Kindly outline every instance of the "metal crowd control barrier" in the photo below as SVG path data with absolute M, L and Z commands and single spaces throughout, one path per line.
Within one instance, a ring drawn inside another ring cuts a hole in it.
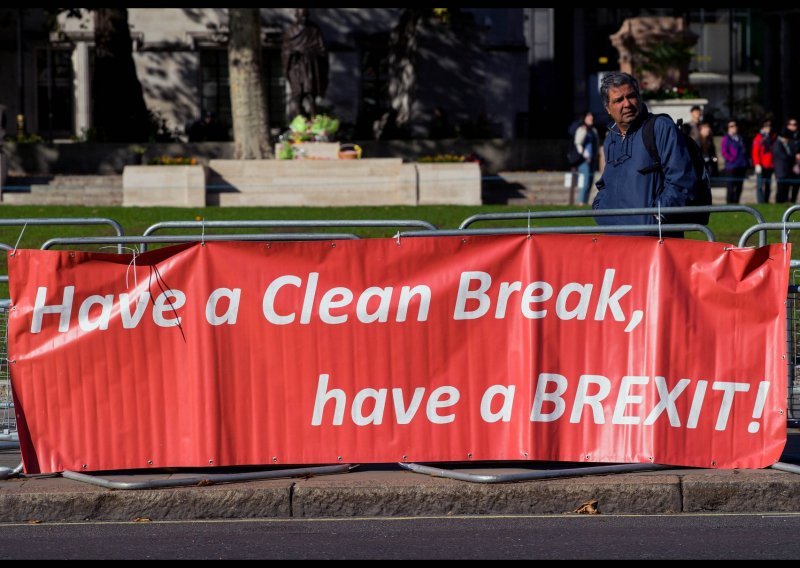
M 503 483 L 541 479 L 549 479 L 565 477 L 573 477 L 591 475 L 600 475 L 618 473 L 627 473 L 669 469 L 673 466 L 646 463 L 648 464 L 636 463 L 594 466 L 546 470 L 537 470 L 525 472 L 505 474 L 475 474 L 455 471 L 413 463 L 397 462 L 402 468 L 415 472 L 436 477 L 448 478 L 476 483 Z
M 8 311 L 10 307 L 10 299 L 0 299 L 0 449 L 8 447 L 13 448 L 18 447 L 18 439 L 10 381 L 7 354 L 7 333 Z M 0 249 L 7 251 L 13 251 L 14 247 L 0 242 Z M 8 275 L 0 275 L 0 282 L 8 282 Z M 0 470 L 0 480 L 3 474 Z
M 213 241 L 228 241 L 232 240 L 251 241 L 263 241 L 278 240 L 282 241 L 299 240 L 348 240 L 359 239 L 357 235 L 345 233 L 299 233 L 293 234 L 276 233 L 270 234 L 186 235 L 162 236 L 87 237 L 55 238 L 47 240 L 40 249 L 46 250 L 58 245 L 76 245 L 117 244 L 121 246 L 125 244 L 168 243 L 193 243 Z
M 10 299 L 0 299 L 0 447 L 18 447 L 17 429 L 7 361 L 7 332 L 8 312 L 11 303 Z M 19 226 L 24 229 L 28 226 L 88 226 L 103 225 L 111 227 L 119 239 L 125 233 L 121 225 L 115 220 L 108 218 L 93 218 L 0 218 L 0 227 Z M 21 467 L 11 471 L 5 471 L 9 468 L 0 468 L 0 478 L 21 471 Z M 5 243 L 0 243 L 0 249 L 11 252 L 15 248 Z M 4 283 L 8 282 L 8 275 L 0 275 L 0 282 Z M 118 251 L 123 251 L 120 244 Z
M 11 389 L 8 360 L 8 331 L 7 327 L 8 321 L 8 312 L 10 308 L 10 300 L 0 301 L 0 447 L 18 447 L 18 438 L 16 420 Z
M 480 220 L 498 220 L 544 218 L 558 218 L 594 216 L 598 212 L 580 210 L 527 213 L 493 214 L 475 215 L 465 220 L 457 231 L 413 232 L 398 233 L 398 236 L 467 235 L 559 233 L 612 233 L 653 231 L 653 225 L 605 226 L 583 226 L 465 229 L 471 224 Z M 641 471 L 649 469 L 668 469 L 671 467 L 658 464 L 624 464 L 534 471 L 510 474 L 488 475 L 459 472 L 413 463 L 398 462 L 399 466 L 417 473 L 477 483 L 497 483 L 561 477 Z M 751 207 L 734 205 L 676 208 L 662 208 L 660 213 L 683 212 L 690 210 L 716 212 L 749 212 L 762 222 L 750 228 L 740 240 L 740 248 L 753 233 L 759 232 L 760 247 L 766 245 L 766 230 L 800 228 L 800 223 L 766 224 L 759 212 Z M 795 379 L 795 354 L 800 352 L 800 348 L 795 348 L 796 339 L 800 334 L 795 332 L 796 324 L 786 336 L 790 337 L 788 418 L 794 420 L 800 417 L 800 386 Z M 661 226 L 661 232 L 680 232 L 695 230 L 703 232 L 711 242 L 715 240 L 713 234 L 706 226 L 693 224 L 679 225 L 666 224 Z M 658 213 L 658 208 L 643 209 L 603 210 L 602 215 Z M 771 468 L 800 474 L 800 467 L 777 461 Z M 800 324 L 800 314 L 793 321 Z M 795 286 L 796 294 L 800 286 Z M 796 266 L 800 269 L 800 261 Z
M 460 472 L 413 463 L 398 462 L 399 466 L 414 472 L 431 476 L 448 478 L 476 483 L 500 483 L 563 477 L 571 477 L 667 469 L 671 467 L 659 464 L 624 464 L 531 471 L 521 473 L 489 475 Z M 415 231 L 397 233 L 399 237 L 452 236 L 506 234 L 518 234 L 575 233 L 579 234 L 640 232 L 653 230 L 653 225 L 597 226 L 525 227 L 509 228 L 469 229 L 463 228 L 480 218 L 505 219 L 513 218 L 518 219 L 528 218 L 526 213 L 521 214 L 477 215 L 465 220 L 457 230 Z M 714 235 L 707 226 L 696 224 L 663 224 L 661 228 L 662 232 L 674 232 L 697 231 L 704 233 L 710 242 L 714 241 Z
M 114 229 L 117 236 L 122 236 L 125 234 L 121 225 L 115 220 L 108 218 L 19 218 L 15 219 L 0 219 L 0 226 L 24 226 L 28 225 L 32 226 L 51 225 L 76 225 L 80 226 L 89 225 L 107 225 Z M 118 252 L 122 254 L 123 250 L 120 245 Z
M 788 369 L 787 380 L 788 395 L 787 412 L 787 424 L 791 427 L 800 427 L 800 377 L 798 371 L 800 367 L 800 284 L 798 284 L 798 268 L 800 268 L 800 261 L 791 261 L 790 283 L 787 298 L 787 360 Z
M 13 249 L 15 248 L 11 246 L 4 243 L 0 243 L 0 250 L 11 251 L 15 250 Z M 0 275 L 0 282 L 8 282 L 8 275 Z
M 787 401 L 787 425 L 794 427 L 800 426 L 800 375 L 798 371 L 800 367 L 800 261 L 790 260 L 790 283 L 788 288 L 786 305 L 787 313 Z M 800 210 L 800 207 L 795 206 L 787 209 L 783 216 L 784 221 L 780 223 L 764 223 L 752 226 L 744 232 L 739 242 L 739 246 L 744 247 L 754 232 L 761 230 L 777 230 L 782 231 L 782 242 L 787 243 L 787 230 L 800 229 L 800 222 L 792 222 L 786 221 L 794 211 Z
M 74 471 L 66 470 L 62 473 L 63 477 L 74 480 L 88 483 L 111 489 L 120 489 L 131 490 L 204 485 L 218 482 L 223 483 L 261 479 L 267 479 L 339 473 L 345 473 L 354 468 L 350 464 L 335 465 L 288 469 L 282 469 L 265 471 L 224 474 L 205 474 L 199 477 L 191 477 L 175 479 L 152 479 L 140 482 L 119 482 Z
M 148 236 L 162 229 L 180 229 L 231 228 L 285 228 L 358 227 L 417 227 L 429 230 L 436 230 L 435 226 L 426 221 L 418 220 L 237 220 L 235 221 L 172 221 L 153 224 L 143 232 L 143 236 Z M 147 249 L 143 242 L 142 252 Z
M 549 218 L 564 218 L 587 217 L 632 215 L 701 212 L 713 213 L 718 212 L 745 212 L 753 215 L 757 223 L 764 223 L 764 219 L 761 213 L 754 208 L 744 205 L 711 205 L 706 206 L 647 208 L 592 210 L 565 210 L 510 213 L 480 214 L 474 215 L 464 220 L 458 228 L 465 229 L 470 225 L 479 221 L 502 220 L 527 220 Z M 766 234 L 762 232 L 759 237 L 761 246 L 766 245 Z M 615 232 L 633 232 L 629 226 L 619 226 L 625 229 Z M 662 223 L 660 231 L 664 232 L 669 225 Z M 647 225 L 647 230 L 651 232 L 656 230 L 653 225 Z
M 415 231 L 399 232 L 397 236 L 402 237 L 449 236 L 511 234 L 515 235 L 536 234 L 561 234 L 568 233 L 579 234 L 614 233 L 653 232 L 653 225 L 619 225 L 617 226 L 586 226 L 528 227 L 472 229 L 439 230 L 433 231 Z M 661 226 L 661 231 L 665 233 L 675 232 L 698 231 L 703 233 L 710 242 L 715 242 L 714 233 L 707 226 L 696 224 L 665 224 Z
M 747 242 L 752 235 L 757 232 L 762 232 L 769 230 L 780 230 L 780 231 L 796 229 L 800 229 L 800 222 L 790 222 L 771 223 L 759 223 L 748 228 L 741 236 L 738 245 L 740 247 L 745 247 Z M 782 242 L 786 243 L 787 236 L 785 232 L 782 236 Z
M 800 210 L 800 205 L 793 205 L 785 210 L 782 217 L 782 222 L 787 222 L 793 213 L 799 210 Z
M 64 471 L 62 475 L 67 478 L 115 489 L 141 489 L 188 486 L 206 483 L 219 483 L 272 478 L 293 477 L 347 472 L 354 467 L 350 464 L 339 464 L 331 466 L 326 466 L 225 474 L 208 474 L 198 477 L 125 483 L 73 471 Z M 235 240 L 251 241 L 290 240 L 324 240 L 359 239 L 357 235 L 333 233 L 307 233 L 285 234 L 268 234 L 198 235 L 168 236 L 136 236 L 53 238 L 44 243 L 41 248 L 45 250 L 57 245 L 119 244 L 121 249 L 123 244 L 149 243 L 178 243 Z
M 398 232 L 396 237 L 486 235 L 492 234 L 601 233 L 654 232 L 654 225 L 531 227 L 476 229 L 466 229 L 471 223 L 481 220 L 582 217 L 595 216 L 602 212 L 578 210 L 509 214 L 492 214 L 476 215 L 465 220 L 458 230 L 437 230 L 432 224 L 422 221 L 391 220 L 381 221 L 245 221 L 167 222 L 153 225 L 141 236 L 123 236 L 121 226 L 116 237 L 79 237 L 50 239 L 40 247 L 45 250 L 58 245 L 118 244 L 118 252 L 123 253 L 124 244 L 173 243 L 236 240 L 246 241 L 356 239 L 358 235 L 331 233 L 296 233 L 154 236 L 150 233 L 165 228 L 215 228 L 339 227 L 421 227 L 426 230 Z M 137 483 L 121 483 L 76 472 L 64 471 L 64 477 L 117 489 L 139 489 L 193 485 L 204 481 L 221 482 L 345 472 L 354 467 L 348 464 L 248 473 L 218 474 L 171 480 L 153 480 Z M 420 473 L 480 483 L 494 483 L 573 476 L 665 469 L 669 467 L 657 464 L 620 464 L 538 471 L 500 475 L 484 475 L 450 471 L 412 463 L 398 463 L 401 467 Z M 661 213 L 696 211 L 744 211 L 753 214 L 761 223 L 752 227 L 743 235 L 739 246 L 743 246 L 749 236 L 760 231 L 761 244 L 766 244 L 765 230 L 800 228 L 800 223 L 764 223 L 759 212 L 747 206 L 709 206 L 686 208 L 662 208 Z M 693 231 L 702 232 L 710 241 L 714 241 L 714 235 L 706 226 L 695 224 L 663 224 L 660 229 L 663 233 Z M 641 209 L 605 210 L 603 215 L 623 215 L 657 213 L 657 208 Z M 790 397 L 796 390 L 794 379 L 794 355 L 800 351 L 792 344 L 790 363 Z M 8 384 L 7 365 L 0 368 L 0 386 Z M 2 339 L 0 356 L 5 364 L 6 330 L 2 328 Z M 10 302 L 0 300 L 0 316 L 6 316 Z M 22 469 L 18 467 L 14 470 L 0 471 L 0 478 L 18 474 Z M 0 325 L 5 325 L 7 318 L 1 317 Z M 11 250 L 9 246 L 0 244 L 0 248 Z M 798 411 L 792 405 L 789 413 Z M 800 285 L 795 285 L 796 293 Z M 799 316 L 792 321 L 800 321 Z M 30 224 L 48 224 L 43 222 Z

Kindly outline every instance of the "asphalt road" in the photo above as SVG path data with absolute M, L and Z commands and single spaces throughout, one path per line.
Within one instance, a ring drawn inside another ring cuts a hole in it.
M 792 559 L 800 557 L 800 514 L 750 515 L 683 515 L 623 516 L 594 515 L 353 519 L 180 522 L 84 523 L 23 525 L 19 524 L 0 525 L 3 559 L 413 559 Z

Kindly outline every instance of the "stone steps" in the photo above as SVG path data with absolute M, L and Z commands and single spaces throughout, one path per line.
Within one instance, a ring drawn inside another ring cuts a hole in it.
M 502 202 L 511 205 L 523 206 L 528 205 L 569 205 L 570 189 L 564 185 L 566 172 L 501 172 L 494 176 L 487 176 L 483 182 L 483 193 L 484 203 L 497 203 Z M 745 204 L 756 204 L 755 178 L 745 179 L 740 203 Z M 726 190 L 724 186 L 712 187 L 712 201 L 714 205 L 726 203 Z M 596 195 L 597 189 L 593 188 L 590 200 Z M 576 187 L 574 199 L 578 200 L 578 191 Z M 600 177 L 596 175 L 595 182 Z M 773 196 L 775 190 L 773 182 Z
M 33 205 L 68 205 L 113 206 L 122 205 L 122 176 L 113 175 L 82 176 L 78 175 L 61 175 L 52 177 L 27 178 L 9 177 L 5 185 L 14 189 L 2 193 L 2 204 Z M 569 205 L 569 188 L 564 185 L 566 172 L 540 171 L 513 171 L 484 176 L 482 180 L 482 202 L 522 206 L 531 205 Z M 250 193 L 259 194 L 264 192 L 265 180 L 251 173 L 220 168 L 224 171 L 211 171 L 207 183 L 209 205 L 220 205 L 223 200 L 225 205 L 257 205 L 259 200 L 252 196 L 242 196 Z M 351 180 L 310 176 L 299 183 L 292 184 L 285 180 L 280 190 L 284 192 L 284 205 L 309 204 L 291 197 L 299 185 L 329 193 L 331 189 L 342 190 L 342 184 L 351 184 L 350 190 L 362 188 L 351 185 L 363 176 L 363 183 L 373 187 L 372 195 L 376 198 L 386 183 L 387 166 L 391 169 L 395 164 L 386 163 L 383 168 L 371 172 L 372 179 L 367 180 L 368 171 L 361 171 Z M 756 204 L 755 181 L 752 176 L 744 182 L 741 204 Z M 712 192 L 713 204 L 725 204 L 726 187 L 713 187 Z M 237 188 L 232 187 L 230 182 L 237 177 L 238 172 Z M 592 197 L 597 193 L 593 188 Z M 274 188 L 266 193 L 275 192 Z M 773 182 L 773 199 L 775 190 Z
M 10 178 L 6 185 L 16 189 L 12 191 L 3 191 L 1 201 L 5 204 L 28 205 L 76 205 L 99 206 L 113 206 L 122 204 L 122 177 L 114 175 L 104 175 L 102 176 L 55 176 L 49 179 L 33 178 Z M 29 187 L 28 191 L 18 189 L 23 187 Z

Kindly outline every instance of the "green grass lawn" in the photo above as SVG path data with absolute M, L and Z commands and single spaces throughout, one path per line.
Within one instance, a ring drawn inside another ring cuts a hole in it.
M 500 205 L 468 206 L 383 206 L 361 207 L 311 207 L 169 208 L 163 207 L 141 208 L 76 206 L 26 206 L 4 205 L 0 208 L 0 219 L 40 218 L 110 218 L 120 223 L 127 235 L 140 235 L 148 227 L 161 221 L 265 220 L 411 219 L 426 221 L 441 229 L 456 229 L 464 219 L 480 213 L 493 213 L 562 210 L 568 208 L 561 206 L 520 207 Z M 0 242 L 13 247 L 19 241 L 19 248 L 40 248 L 45 241 L 54 237 L 111 236 L 115 232 L 108 226 L 28 226 L 22 232 L 22 226 L 0 227 Z M 709 225 L 717 241 L 737 244 L 744 231 L 755 223 L 755 218 L 746 213 L 713 213 Z M 351 232 L 363 237 L 391 237 L 397 228 L 330 228 L 330 232 Z M 533 226 L 595 225 L 593 219 L 588 217 L 569 219 L 539 219 L 532 222 Z M 755 205 L 767 222 L 779 222 L 787 206 L 774 204 Z M 527 226 L 527 220 L 488 222 L 475 223 L 471 228 L 487 228 L 495 226 Z M 254 229 L 225 230 L 207 228 L 205 233 L 262 232 Z M 199 230 L 165 230 L 157 233 L 161 235 L 178 234 L 199 234 Z M 780 242 L 780 231 L 770 231 L 767 242 Z M 0 255 L 0 274 L 7 274 L 5 255 Z M 0 298 L 8 297 L 7 285 L 0 283 Z M 706 239 L 701 233 L 689 233 L 687 238 Z M 790 242 L 797 245 L 798 235 L 790 233 Z M 264 229 L 263 232 L 287 232 L 287 229 Z M 748 245 L 757 245 L 759 239 L 755 236 L 748 241 Z M 800 258 L 799 250 L 793 250 L 793 258 Z M 800 212 L 791 218 L 800 222 Z M 313 229 L 317 233 L 326 229 Z

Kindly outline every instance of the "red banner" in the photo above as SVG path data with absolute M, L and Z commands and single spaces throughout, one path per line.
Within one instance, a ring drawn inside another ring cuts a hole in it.
M 315 242 L 218 242 L 161 249 L 136 256 L 64 251 L 19 250 L 8 256 L 12 309 L 9 322 L 9 358 L 25 472 L 274 464 L 496 460 L 540 460 L 582 462 L 644 462 L 703 467 L 765 467 L 778 460 L 786 440 L 785 303 L 790 252 L 781 245 L 745 249 L 693 240 L 585 235 L 437 237 Z

